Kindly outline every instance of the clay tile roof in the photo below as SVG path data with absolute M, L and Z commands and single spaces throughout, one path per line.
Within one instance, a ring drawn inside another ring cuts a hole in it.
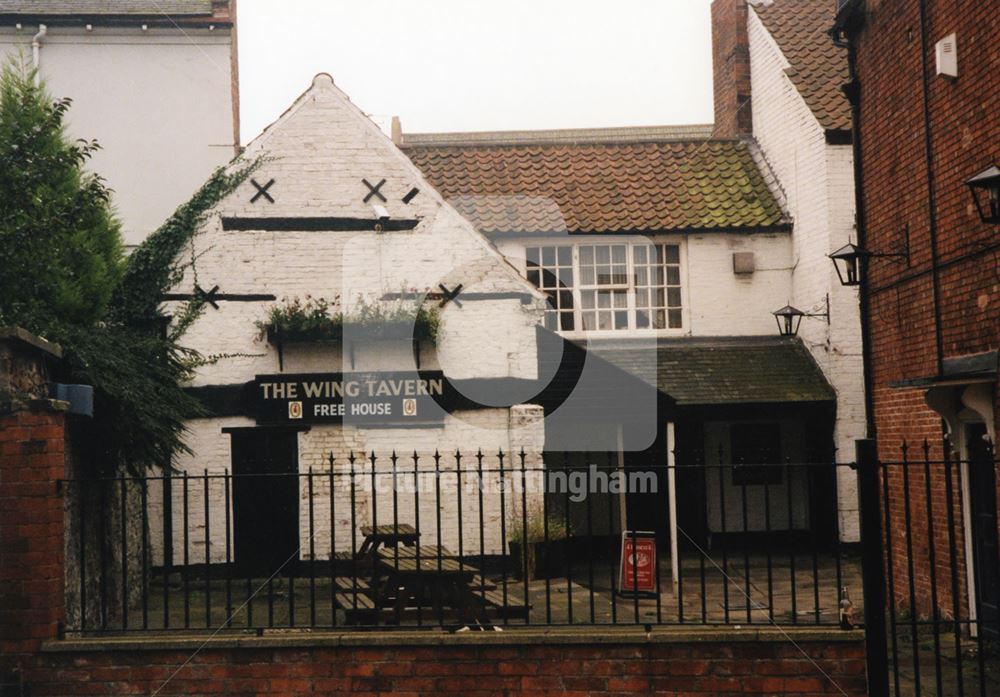
M 849 80 L 846 50 L 836 47 L 827 33 L 833 24 L 836 12 L 836 3 L 832 0 L 773 0 L 753 3 L 753 9 L 775 41 L 791 66 L 787 74 L 823 128 L 829 130 L 848 130 L 851 125 L 850 105 L 840 88 Z
M 482 232 L 487 234 L 580 233 L 785 229 L 789 224 L 782 208 L 754 159 L 750 144 L 741 141 L 707 139 L 708 129 L 701 128 L 694 139 L 667 129 L 603 129 L 599 131 L 549 131 L 508 134 L 404 134 L 402 148 L 432 185 Z

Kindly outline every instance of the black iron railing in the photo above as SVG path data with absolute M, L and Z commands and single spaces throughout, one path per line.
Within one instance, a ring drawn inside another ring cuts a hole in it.
M 323 464 L 289 474 L 212 472 L 66 481 L 68 533 L 67 631 L 83 633 L 190 630 L 262 632 L 272 628 L 485 627 L 501 625 L 833 625 L 862 619 L 860 565 L 853 546 L 839 542 L 851 533 L 853 510 L 837 511 L 837 480 L 854 477 L 848 466 L 809 463 L 641 465 L 613 454 L 475 453 L 328 456 Z
M 967 459 L 953 458 L 949 442 L 934 450 L 926 441 L 916 448 L 903 444 L 896 459 L 876 462 L 881 528 L 886 611 L 883 636 L 868 635 L 869 644 L 880 642 L 886 649 L 889 670 L 882 673 L 889 685 L 873 685 L 871 694 L 955 696 L 1000 694 L 1000 558 L 997 545 L 997 461 L 985 442 L 969 442 Z

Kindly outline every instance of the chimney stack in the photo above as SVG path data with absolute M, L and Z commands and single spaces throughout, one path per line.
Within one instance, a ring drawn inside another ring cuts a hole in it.
M 747 30 L 748 0 L 714 0 L 711 6 L 714 112 L 715 125 L 713 136 L 720 138 L 732 138 L 752 134 L 751 88 L 749 42 Z
M 398 116 L 394 115 L 391 120 L 391 140 L 397 147 L 401 146 L 403 141 L 403 136 L 400 118 Z

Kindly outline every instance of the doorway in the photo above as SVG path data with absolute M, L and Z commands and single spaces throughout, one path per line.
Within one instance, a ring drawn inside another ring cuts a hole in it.
M 270 576 L 296 560 L 298 547 L 298 434 L 297 430 L 248 428 L 231 430 L 233 489 L 234 563 L 239 574 L 249 576 Z
M 965 438 L 968 474 L 969 511 L 972 546 L 972 578 L 974 582 L 977 602 L 977 624 L 984 637 L 996 639 L 1000 637 L 1000 547 L 998 539 L 996 497 L 997 484 L 994 460 L 986 439 L 986 426 L 980 422 L 965 425 Z

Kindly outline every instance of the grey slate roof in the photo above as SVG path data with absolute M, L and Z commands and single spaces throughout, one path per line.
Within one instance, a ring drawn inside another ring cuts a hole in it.
M 660 339 L 654 347 L 647 342 L 626 340 L 591 341 L 587 349 L 610 362 L 649 381 L 652 371 L 647 368 L 652 360 L 648 352 L 656 351 L 656 387 L 676 400 L 679 406 L 834 401 L 836 394 L 811 356 L 798 339 L 775 337 L 737 337 Z
M 191 16 L 212 15 L 212 0 L 0 0 L 0 14 L 35 16 L 71 16 L 75 15 L 88 16 L 110 15 L 119 16 L 139 15 L 144 16 L 157 16 L 168 15 Z

